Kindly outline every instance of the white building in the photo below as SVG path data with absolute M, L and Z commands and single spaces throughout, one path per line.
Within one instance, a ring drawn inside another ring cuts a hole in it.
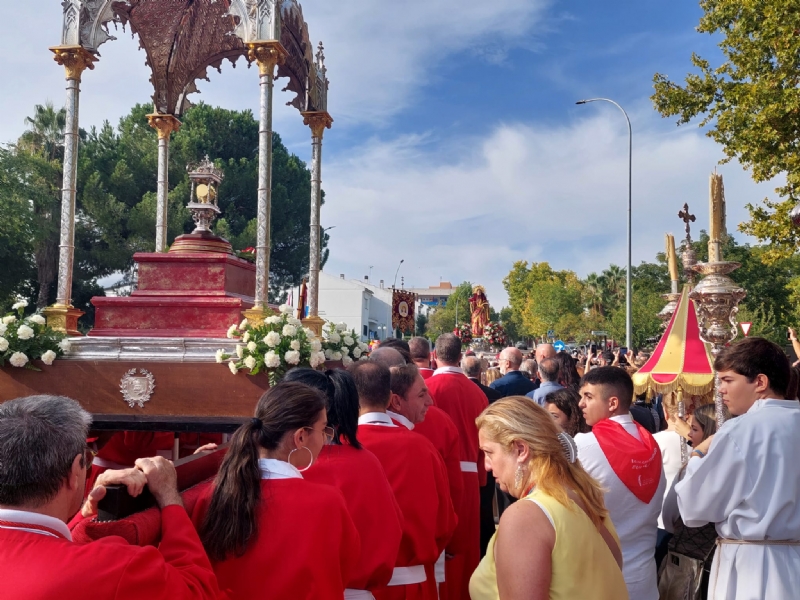
M 392 288 L 384 288 L 382 280 L 377 286 L 366 280 L 346 279 L 344 275 L 334 276 L 320 271 L 319 288 L 319 317 L 327 321 L 346 324 L 348 330 L 352 329 L 360 333 L 362 342 L 374 339 L 382 340 L 393 335 L 392 324 Z M 294 288 L 289 294 L 296 301 L 299 296 L 299 288 Z M 417 302 L 416 315 L 421 307 Z

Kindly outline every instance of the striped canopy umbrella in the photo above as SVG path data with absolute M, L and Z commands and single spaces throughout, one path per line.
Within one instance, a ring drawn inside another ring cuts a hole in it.
M 676 309 L 661 339 L 651 357 L 633 376 L 634 387 L 637 395 L 647 392 L 649 398 L 653 393 L 665 394 L 678 391 L 678 395 L 707 396 L 713 392 L 714 382 L 713 360 L 708 347 L 700 338 L 698 321 L 694 301 L 688 298 L 688 285 L 683 290 Z

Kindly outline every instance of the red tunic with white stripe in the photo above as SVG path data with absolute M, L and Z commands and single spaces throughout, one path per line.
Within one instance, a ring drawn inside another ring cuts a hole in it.
M 434 564 L 450 540 L 457 523 L 457 518 L 451 501 L 445 466 L 437 451 L 430 442 L 423 437 L 393 423 L 385 413 L 369 413 L 359 418 L 358 438 L 364 446 L 375 454 L 383 466 L 398 503 L 403 513 L 403 537 L 395 567 L 426 567 L 432 572 Z M 436 600 L 437 595 L 435 582 L 432 577 L 423 581 L 406 585 L 395 585 L 373 591 L 377 600 L 413 599 L 426 600 Z
M 487 482 L 482 456 L 479 450 L 478 433 L 475 420 L 488 405 L 488 401 L 483 392 L 456 367 L 443 367 L 436 370 L 435 375 L 426 381 L 427 386 L 436 406 L 444 411 L 452 420 L 459 432 L 461 470 L 464 485 L 461 504 L 457 509 L 459 524 L 453 538 L 452 546 L 456 552 L 456 557 L 447 562 L 446 597 L 459 600 L 467 595 L 469 580 L 480 560 L 480 510 L 479 487 Z
M 257 531 L 242 556 L 233 556 L 212 564 L 221 588 L 233 600 L 247 600 L 263 597 L 298 600 L 341 600 L 347 583 L 354 571 L 360 555 L 359 537 L 341 494 L 330 486 L 306 481 L 298 471 L 283 461 L 261 459 L 263 478 L 261 482 L 261 504 L 256 511 Z M 192 519 L 198 529 L 209 508 L 213 487 L 210 483 L 193 510 Z
M 131 546 L 119 537 L 109 537 L 84 545 L 73 543 L 66 525 L 54 518 L 22 511 L 0 510 L 0 596 L 5 600 L 75 600 L 83 598 L 127 600 L 214 600 L 221 597 L 216 578 L 197 534 L 183 507 L 173 505 L 161 510 L 162 538 L 158 548 Z
M 306 480 L 335 487 L 342 493 L 361 540 L 361 550 L 360 559 L 346 586 L 351 589 L 370 590 L 386 586 L 391 578 L 401 543 L 403 515 L 381 464 L 374 454 L 365 448 L 357 450 L 345 442 L 341 445 L 326 445 L 315 462 L 303 475 Z

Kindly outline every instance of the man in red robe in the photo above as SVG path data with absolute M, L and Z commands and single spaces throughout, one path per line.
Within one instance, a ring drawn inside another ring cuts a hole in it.
M 387 587 L 373 591 L 376 600 L 436 600 L 437 592 L 433 572 L 434 564 L 452 537 L 457 521 L 450 495 L 445 465 L 433 445 L 423 437 L 396 425 L 386 412 L 391 396 L 389 368 L 378 362 L 370 360 L 357 362 L 350 369 L 358 389 L 360 409 L 358 437 L 363 446 L 374 453 L 383 466 L 404 518 L 402 540 L 392 579 Z
M 440 409 L 434 406 L 425 382 L 416 366 L 412 364 L 399 366 L 391 368 L 391 387 L 392 393 L 388 413 L 394 422 L 422 435 L 430 441 L 439 453 L 446 466 L 451 499 L 455 507 L 460 506 L 463 486 L 460 464 L 460 443 L 458 431 L 450 418 Z M 445 582 L 445 555 L 441 554 L 434 569 L 436 582 L 440 587 L 440 598 L 442 590 L 441 584 Z M 452 548 L 448 548 L 446 552 L 452 556 L 454 552 Z
M 92 418 L 75 401 L 59 396 L 32 396 L 0 403 L 0 566 L 1 596 L 6 600 L 40 600 L 90 598 L 94 600 L 119 599 L 175 600 L 180 599 L 212 600 L 220 596 L 216 578 L 197 534 L 181 503 L 175 470 L 171 463 L 161 457 L 139 459 L 135 468 L 124 471 L 106 471 L 100 483 L 124 483 L 132 495 L 140 493 L 146 484 L 162 511 L 162 537 L 159 548 L 130 546 L 120 539 L 112 537 L 84 545 L 74 544 L 66 524 L 81 507 L 90 455 L 85 444 Z M 92 491 L 82 512 L 90 517 L 106 490 L 102 485 Z
M 413 337 L 408 341 L 412 361 L 418 368 L 421 376 L 426 380 L 433 376 L 434 371 L 431 367 L 431 348 L 429 340 L 423 337 Z
M 461 358 L 461 341 L 457 336 L 448 333 L 437 337 L 435 348 L 439 367 L 426 383 L 436 406 L 448 414 L 458 429 L 460 441 L 460 456 L 463 486 L 462 503 L 457 509 L 459 523 L 452 544 L 457 551 L 453 559 L 447 562 L 446 585 L 446 599 L 457 600 L 468 597 L 469 580 L 480 560 L 480 486 L 486 484 L 486 475 L 479 447 L 478 434 L 475 420 L 488 405 L 487 398 L 479 388 L 465 376 L 459 365 Z

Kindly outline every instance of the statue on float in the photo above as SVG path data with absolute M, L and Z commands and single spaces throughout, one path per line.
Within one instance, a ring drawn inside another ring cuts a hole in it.
M 490 309 L 488 300 L 486 296 L 485 289 L 480 285 L 476 285 L 473 289 L 472 295 L 469 299 L 471 310 L 471 324 L 473 337 L 483 337 L 484 333 L 484 329 L 490 320 Z

